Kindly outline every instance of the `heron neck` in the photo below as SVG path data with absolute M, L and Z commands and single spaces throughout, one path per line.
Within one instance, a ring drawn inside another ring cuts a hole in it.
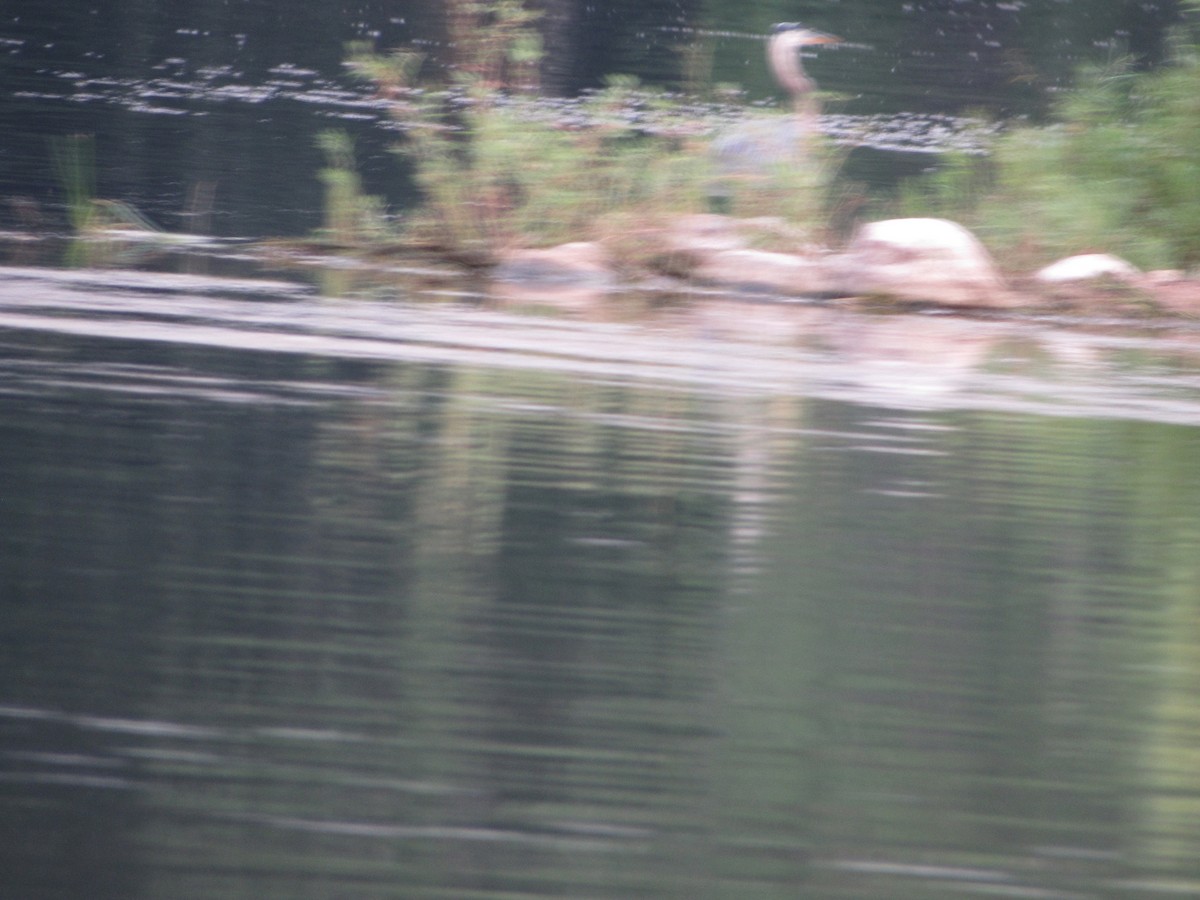
M 768 48 L 768 61 L 772 71 L 783 88 L 796 100 L 803 95 L 813 93 L 814 85 L 804 72 L 798 54 L 798 48 L 789 41 L 777 37 L 770 42 Z
M 794 94 L 792 98 L 794 115 L 804 124 L 815 126 L 818 122 L 821 111 L 821 102 L 812 89 L 805 92 Z

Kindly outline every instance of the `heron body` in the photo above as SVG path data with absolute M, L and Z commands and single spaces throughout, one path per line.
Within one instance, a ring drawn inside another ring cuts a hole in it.
M 766 61 L 774 78 L 791 98 L 792 115 L 767 117 L 741 123 L 717 136 L 710 148 L 719 180 L 713 192 L 715 201 L 728 200 L 729 180 L 769 175 L 780 167 L 802 162 L 809 151 L 810 140 L 818 131 L 819 104 L 815 95 L 816 85 L 803 69 L 800 53 L 802 47 L 840 42 L 840 38 L 793 23 L 773 25 L 766 49 Z
M 725 130 L 715 138 L 710 147 L 720 173 L 727 175 L 749 175 L 766 171 L 768 167 L 800 158 L 803 154 L 806 141 L 812 132 L 808 124 L 793 117 L 770 116 L 746 121 Z

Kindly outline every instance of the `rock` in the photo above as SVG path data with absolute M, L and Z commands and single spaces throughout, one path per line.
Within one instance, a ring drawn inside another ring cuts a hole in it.
M 663 231 L 663 243 L 671 249 L 699 254 L 754 247 L 789 251 L 799 247 L 807 248 L 804 231 L 780 217 L 766 216 L 742 218 L 712 214 L 690 214 L 674 218 Z
M 644 246 L 654 252 L 646 254 L 646 267 L 652 271 L 730 289 L 764 291 L 795 296 L 827 293 L 830 283 L 825 269 L 823 253 L 803 245 L 804 233 L 781 218 L 767 217 L 744 219 L 713 214 L 696 214 L 677 217 L 658 233 L 644 242 Z M 756 247 L 802 249 L 802 253 L 770 252 Z
M 1031 290 L 1041 293 L 1054 304 L 1067 307 L 1077 312 L 1096 315 L 1145 315 L 1166 306 L 1153 288 L 1153 280 L 1125 260 L 1110 254 L 1094 253 L 1064 258 L 1034 273 L 1030 280 Z
M 1083 254 L 1062 259 L 1040 270 L 1033 276 L 1036 281 L 1048 285 L 1092 280 L 1107 278 L 1132 284 L 1139 283 L 1143 277 L 1141 271 L 1121 258 L 1108 254 Z
M 693 214 L 680 216 L 672 221 L 664 234 L 664 243 L 667 249 L 690 254 L 703 254 L 744 248 L 747 242 L 738 232 L 738 220 L 717 214 Z
M 487 293 L 489 301 L 494 307 L 544 315 L 566 316 L 601 321 L 610 317 L 614 304 L 613 300 L 614 294 L 609 288 L 557 283 L 506 282 L 493 280 L 488 286 Z
M 701 260 L 691 274 L 694 279 L 715 286 L 741 290 L 764 291 L 791 296 L 825 295 L 831 292 L 832 281 L 824 258 L 746 249 L 733 249 L 713 253 Z
M 615 284 L 615 276 L 608 263 L 607 254 L 599 244 L 590 242 L 575 242 L 544 249 L 515 250 L 502 253 L 492 272 L 493 280 L 548 286 L 562 285 L 585 286 L 604 289 Z
M 1152 287 L 1185 283 L 1189 281 L 1187 274 L 1184 270 L 1176 269 L 1161 269 L 1149 271 L 1145 275 L 1145 282 L 1148 286 Z
M 1166 312 L 1191 318 L 1200 316 L 1200 281 L 1179 270 L 1156 270 L 1146 274 L 1144 281 L 1144 288 L 1157 306 Z
M 903 301 L 934 303 L 953 306 L 1010 307 L 1019 302 L 1007 289 L 988 252 L 971 232 L 954 222 L 938 219 L 913 218 L 880 221 L 864 225 L 835 263 L 835 288 L 842 294 L 881 296 Z

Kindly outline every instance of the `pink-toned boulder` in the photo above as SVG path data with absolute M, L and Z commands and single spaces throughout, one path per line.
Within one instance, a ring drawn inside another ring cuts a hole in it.
M 601 288 L 612 286 L 616 279 L 608 261 L 607 254 L 601 245 L 591 242 L 573 242 L 549 248 L 514 250 L 502 253 L 491 274 L 494 280 L 532 285 L 568 285 Z
M 1008 290 L 988 252 L 971 232 L 954 222 L 929 217 L 879 221 L 863 226 L 835 263 L 835 285 L 841 294 L 859 296 L 879 296 L 907 302 L 923 302 L 954 306 L 985 307 L 1010 307 L 1018 302 Z
M 1200 280 L 1177 270 L 1156 270 L 1145 274 L 1143 287 L 1157 306 L 1166 312 L 1193 318 L 1200 317 Z
M 747 249 L 732 249 L 712 253 L 701 259 L 692 273 L 693 279 L 707 284 L 737 290 L 762 291 L 789 296 L 814 296 L 830 294 L 832 283 L 824 257 L 798 255 Z
M 660 251 L 652 262 L 652 267 L 667 274 L 734 291 L 759 291 L 791 296 L 808 296 L 828 293 L 830 283 L 825 266 L 826 255 L 805 245 L 802 232 L 782 219 L 765 217 L 746 219 L 710 214 L 678 216 L 658 237 Z M 756 249 L 756 245 L 786 248 L 797 252 L 778 252 Z
M 690 214 L 677 217 L 663 231 L 662 238 L 664 246 L 670 251 L 692 254 L 705 254 L 746 247 L 746 241 L 739 233 L 739 221 L 730 217 L 716 214 Z

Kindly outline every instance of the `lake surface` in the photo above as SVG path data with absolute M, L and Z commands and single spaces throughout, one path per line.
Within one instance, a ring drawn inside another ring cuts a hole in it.
M 324 297 L 293 283 L 111 273 L 0 269 L 0 868 L 13 898 L 663 898 L 1194 897 L 1200 892 L 1197 730 L 1200 719 L 1200 330 L 1180 324 L 1143 330 L 913 315 L 866 316 L 832 306 L 614 298 L 553 313 L 481 293 L 377 288 L 373 299 Z

